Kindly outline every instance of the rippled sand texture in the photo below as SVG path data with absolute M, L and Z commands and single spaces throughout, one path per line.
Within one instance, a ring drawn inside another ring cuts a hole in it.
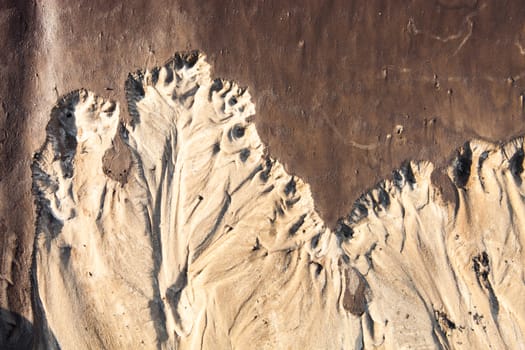
M 45 143 L 35 157 L 33 176 L 38 213 L 33 272 L 38 341 L 42 348 L 80 349 L 127 349 L 150 348 L 177 349 L 317 349 L 488 348 L 525 348 L 524 257 L 523 145 L 521 138 L 501 146 L 475 141 L 465 144 L 448 170 L 457 190 L 457 204 L 447 204 L 431 181 L 433 166 L 428 162 L 408 163 L 356 202 L 355 209 L 331 232 L 316 212 L 308 184 L 286 172 L 282 165 L 268 155 L 251 120 L 255 112 L 249 93 L 234 83 L 210 78 L 210 67 L 201 53 L 178 54 L 161 68 L 130 74 L 126 86 L 129 117 L 120 116 L 120 106 L 82 89 L 63 97 L 52 111 Z

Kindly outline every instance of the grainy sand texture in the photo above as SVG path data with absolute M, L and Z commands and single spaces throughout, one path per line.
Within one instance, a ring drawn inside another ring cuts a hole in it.
M 247 90 L 233 82 L 212 78 L 209 65 L 201 52 L 178 53 L 164 65 L 130 74 L 126 82 L 127 108 L 84 89 L 63 96 L 52 110 L 45 143 L 35 155 L 32 171 L 37 217 L 33 273 L 36 348 L 46 349 L 498 349 L 525 349 L 524 256 L 525 233 L 523 169 L 524 154 L 522 137 L 498 144 L 475 140 L 463 144 L 447 168 L 451 191 L 448 197 L 436 183 L 436 167 L 427 161 L 407 162 L 357 201 L 349 214 L 338 221 L 333 230 L 319 217 L 308 183 L 288 171 L 268 153 L 253 123 L 255 107 Z

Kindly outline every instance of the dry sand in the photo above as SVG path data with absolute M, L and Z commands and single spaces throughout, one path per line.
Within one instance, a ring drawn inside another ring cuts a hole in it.
M 30 276 L 35 227 L 31 172 L 32 155 L 44 143 L 50 110 L 60 95 L 82 87 L 125 105 L 124 82 L 130 70 L 156 67 L 177 50 L 200 49 L 206 52 L 217 76 L 235 80 L 249 85 L 257 110 L 255 121 L 258 132 L 269 153 L 283 164 L 288 173 L 298 175 L 310 185 L 316 208 L 328 227 L 334 228 L 337 219 L 349 212 L 362 191 L 384 178 L 405 159 L 428 160 L 441 168 L 453 150 L 467 140 L 478 138 L 491 141 L 506 140 L 524 133 L 525 9 L 521 0 L 445 0 L 429 1 L 381 0 L 359 1 L 336 0 L 327 2 L 283 0 L 217 2 L 211 1 L 159 0 L 154 2 L 141 0 L 33 1 L 4 0 L 0 5 L 0 202 L 0 349 L 12 343 L 30 343 L 33 319 Z M 114 167 L 113 177 L 125 182 L 126 159 L 117 168 L 114 157 L 125 149 L 117 138 L 115 149 L 105 154 L 104 161 Z M 431 175 L 448 199 L 454 200 L 454 191 L 440 170 Z M 128 115 L 124 107 L 120 116 Z
M 456 202 L 445 201 L 443 193 L 433 182 L 435 170 L 430 162 L 408 162 L 357 201 L 352 212 L 330 230 L 317 213 L 308 183 L 287 172 L 278 161 L 270 157 L 253 124 L 255 109 L 248 92 L 231 81 L 213 80 L 203 54 L 193 53 L 178 54 L 163 66 L 130 74 L 126 83 L 129 118 L 121 116 L 120 105 L 82 89 L 63 97 L 52 111 L 45 143 L 35 157 L 33 176 L 38 209 L 34 267 L 36 341 L 42 348 L 87 349 L 99 348 L 234 349 L 407 349 L 525 348 L 523 253 L 524 236 L 523 139 L 518 138 L 503 145 L 471 140 L 460 149 L 448 169 Z

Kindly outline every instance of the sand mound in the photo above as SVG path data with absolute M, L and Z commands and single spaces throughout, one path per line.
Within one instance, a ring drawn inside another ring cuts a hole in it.
M 356 202 L 355 209 L 331 232 L 316 213 L 308 184 L 288 174 L 280 163 L 267 155 L 251 119 L 255 112 L 249 93 L 232 82 L 210 78 L 210 68 L 202 54 L 194 52 L 178 54 L 162 67 L 130 75 L 126 83 L 129 119 L 119 117 L 119 105 L 81 89 L 62 98 L 52 111 L 45 143 L 35 157 L 33 176 L 38 215 L 33 272 L 38 343 L 44 348 L 79 349 L 125 349 L 148 348 L 179 349 L 298 349 L 421 348 L 523 348 L 525 324 L 523 257 L 523 143 L 521 139 L 499 146 L 476 141 L 465 144 L 449 169 L 458 194 L 457 204 L 447 204 L 431 181 L 433 166 L 429 163 L 408 163 Z

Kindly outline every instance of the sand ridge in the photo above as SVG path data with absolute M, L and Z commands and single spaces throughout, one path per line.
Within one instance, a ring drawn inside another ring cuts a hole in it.
M 119 105 L 81 89 L 64 97 L 52 111 L 45 143 L 35 157 L 33 175 L 38 214 L 34 262 L 35 308 L 42 328 L 37 341 L 44 348 L 161 348 L 165 349 L 234 348 L 348 348 L 467 348 L 472 345 L 516 348 L 523 343 L 523 306 L 519 303 L 523 288 L 522 180 L 523 143 L 520 138 L 502 146 L 475 141 L 465 144 L 449 170 L 460 198 L 455 206 L 442 200 L 430 178 L 434 166 L 427 162 L 410 162 L 362 197 L 348 217 L 341 220 L 333 232 L 325 226 L 315 209 L 309 186 L 268 155 L 252 121 L 255 109 L 248 92 L 233 82 L 210 78 L 210 68 L 201 52 L 178 53 L 163 66 L 130 74 L 126 83 L 129 118 L 120 117 Z M 128 163 L 114 175 L 103 159 L 116 144 L 129 150 Z

